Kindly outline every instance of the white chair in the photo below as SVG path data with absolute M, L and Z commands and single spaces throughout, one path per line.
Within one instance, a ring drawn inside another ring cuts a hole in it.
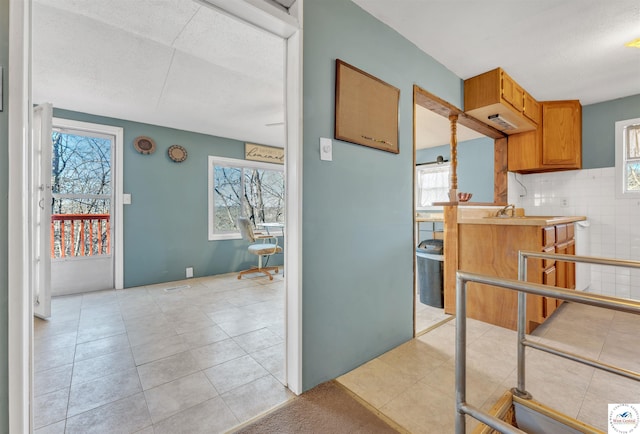
M 273 276 L 269 271 L 279 272 L 278 266 L 264 267 L 262 265 L 263 257 L 266 256 L 268 261 L 269 256 L 282 252 L 282 248 L 278 245 L 278 241 L 277 237 L 269 235 L 255 234 L 249 220 L 245 217 L 238 217 L 237 224 L 243 239 L 247 240 L 250 244 L 248 248 L 249 253 L 253 254 L 258 256 L 258 266 L 250 269 L 239 272 L 237 278 L 241 279 L 242 275 L 261 272 L 269 276 L 270 280 L 273 280 Z

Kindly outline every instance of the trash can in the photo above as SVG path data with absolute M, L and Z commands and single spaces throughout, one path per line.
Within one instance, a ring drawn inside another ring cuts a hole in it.
M 443 282 L 443 263 L 444 259 L 443 250 L 443 241 L 436 239 L 429 239 L 421 242 L 416 249 L 418 284 L 420 299 L 421 303 L 440 308 L 444 307 Z

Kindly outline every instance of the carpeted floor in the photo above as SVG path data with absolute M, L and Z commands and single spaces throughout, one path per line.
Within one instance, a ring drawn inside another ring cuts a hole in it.
M 391 433 L 396 434 L 401 431 L 396 430 L 372 411 L 358 401 L 342 386 L 332 381 L 317 386 L 290 401 L 290 402 L 257 420 L 235 431 L 234 434 L 259 434 L 316 433 L 320 434 L 329 433 L 333 434 L 348 433 Z

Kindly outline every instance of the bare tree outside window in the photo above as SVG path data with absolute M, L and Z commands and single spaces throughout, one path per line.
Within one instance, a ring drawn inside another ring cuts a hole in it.
M 214 187 L 215 231 L 219 233 L 237 232 L 236 220 L 239 215 L 247 216 L 254 226 L 260 223 L 284 221 L 284 171 L 241 167 L 214 166 Z
M 54 130 L 52 137 L 53 141 L 51 182 L 52 194 L 53 257 L 102 255 L 109 253 L 109 241 L 112 179 L 111 165 L 112 139 L 106 138 L 77 135 Z

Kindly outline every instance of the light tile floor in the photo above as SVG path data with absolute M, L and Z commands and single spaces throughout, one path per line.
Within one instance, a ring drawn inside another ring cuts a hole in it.
M 54 298 L 52 304 L 53 317 L 49 320 L 34 319 L 34 424 L 36 433 L 129 433 L 224 432 L 293 397 L 284 384 L 284 281 L 281 273 L 271 281 L 265 277 L 236 279 L 236 274 L 223 275 L 120 290 L 103 291 Z
M 444 309 L 434 307 L 424 304 L 419 301 L 419 296 L 416 296 L 415 309 L 415 332 L 416 336 L 421 334 L 426 330 L 437 325 L 446 320 L 450 320 L 452 316 L 444 313 Z
M 358 395 L 376 409 L 411 433 L 454 433 L 455 397 L 454 367 L 455 321 L 449 321 L 340 377 L 338 381 Z M 640 383 L 531 349 L 527 348 L 526 387 L 536 400 L 572 417 L 607 431 L 607 403 L 640 403 Z M 564 303 L 546 323 L 535 330 L 530 339 L 535 340 L 628 369 L 640 371 L 640 317 L 578 304 Z M 488 411 L 504 392 L 516 385 L 516 332 L 473 320 L 468 320 L 467 379 L 467 402 Z M 468 418 L 467 431 L 471 431 L 477 424 Z

